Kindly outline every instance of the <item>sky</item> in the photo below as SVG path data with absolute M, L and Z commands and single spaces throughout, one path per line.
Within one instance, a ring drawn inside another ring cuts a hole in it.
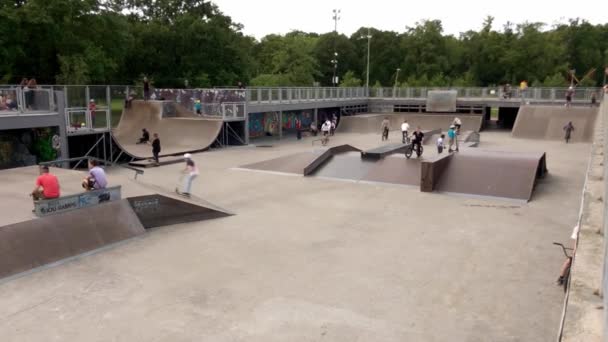
M 332 31 L 334 26 L 332 9 L 341 9 L 340 19 L 338 23 L 338 32 L 349 36 L 360 28 L 370 26 L 378 29 L 403 32 L 407 26 L 414 26 L 416 22 L 427 19 L 440 19 L 445 33 L 457 35 L 468 30 L 479 30 L 485 17 L 489 15 L 494 17 L 494 29 L 501 29 L 506 22 L 519 23 L 526 22 L 542 22 L 550 25 L 562 22 L 567 22 L 567 18 L 582 18 L 594 24 L 608 23 L 608 0 L 582 0 L 578 1 L 546 0 L 473 1 L 469 0 L 452 1 L 424 0 L 413 1 L 409 0 L 376 0 L 370 1 L 340 0 L 213 0 L 224 14 L 232 17 L 233 21 L 244 25 L 243 33 L 259 39 L 268 34 L 275 33 L 285 34 L 293 30 L 322 33 Z

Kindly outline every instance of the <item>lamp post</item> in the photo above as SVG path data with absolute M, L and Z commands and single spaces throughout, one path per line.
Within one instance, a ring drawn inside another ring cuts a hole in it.
M 394 85 L 394 91 L 396 90 L 398 82 L 399 73 L 401 69 L 399 68 L 397 68 L 396 71 L 396 73 Z
M 367 39 L 367 58 L 366 77 L 366 88 L 369 89 L 369 83 L 370 63 L 370 52 L 371 40 L 372 36 L 370 33 L 370 28 L 368 28 L 368 32 L 367 35 L 365 35 L 361 36 L 361 39 Z
M 338 83 L 337 74 L 338 61 L 337 44 L 337 40 L 338 36 L 337 29 L 338 22 L 341 18 L 340 17 L 341 10 L 339 9 L 333 9 L 333 17 L 332 17 L 334 21 L 334 35 L 335 33 L 334 42 L 334 54 L 333 58 L 331 62 L 333 65 L 333 70 L 332 85 L 337 86 L 339 82 Z

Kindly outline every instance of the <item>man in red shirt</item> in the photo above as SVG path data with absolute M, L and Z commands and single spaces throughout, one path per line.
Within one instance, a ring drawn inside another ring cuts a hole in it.
M 36 180 L 36 185 L 31 195 L 35 201 L 39 200 L 48 199 L 58 198 L 60 195 L 60 188 L 59 183 L 57 177 L 49 172 L 49 166 L 42 166 L 40 169 L 40 176 Z

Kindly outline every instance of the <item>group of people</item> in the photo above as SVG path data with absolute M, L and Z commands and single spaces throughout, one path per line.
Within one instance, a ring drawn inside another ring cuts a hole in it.
M 34 201 L 45 200 L 59 198 L 61 194 L 59 181 L 57 177 L 50 172 L 49 166 L 44 165 L 40 167 L 40 173 L 35 182 L 35 186 L 30 195 Z M 82 181 L 81 185 L 86 191 L 104 189 L 108 186 L 108 181 L 104 169 L 100 167 L 97 160 L 92 159 L 88 161 L 88 167 L 89 171 L 86 177 Z
M 18 108 L 18 104 L 13 95 L 8 93 L 4 94 L 0 93 L 0 111 L 10 111 L 17 110 Z
M 142 128 L 142 135 L 135 144 L 151 144 L 153 156 L 153 159 L 158 166 L 159 162 L 159 155 L 161 151 L 161 144 L 158 133 L 154 133 L 153 135 L 153 139 L 154 140 L 150 141 L 150 135 L 149 131 L 145 128 Z
M 458 137 L 462 124 L 461 118 L 456 117 L 451 124 L 447 133 L 448 136 L 449 152 L 459 151 Z M 422 146 L 424 135 L 420 126 L 418 126 L 412 133 L 411 143 L 413 148 L 419 148 Z M 409 134 L 410 126 L 406 118 L 401 125 L 402 143 L 407 144 L 410 140 Z M 390 129 L 390 122 L 388 117 L 385 117 L 381 124 L 381 128 L 382 136 L 381 140 L 384 141 L 388 140 Z M 441 134 L 436 141 L 436 145 L 438 153 L 441 154 L 445 148 L 445 134 Z

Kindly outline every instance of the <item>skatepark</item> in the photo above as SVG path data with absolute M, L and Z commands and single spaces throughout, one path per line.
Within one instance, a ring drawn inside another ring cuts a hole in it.
M 563 259 L 551 242 L 567 241 L 581 214 L 581 192 L 586 184 L 594 137 L 603 120 L 596 107 L 521 106 L 513 129 L 483 129 L 482 115 L 457 114 L 463 121 L 460 152 L 438 155 L 434 143 L 438 131 L 445 132 L 456 114 L 376 113 L 342 117 L 335 136 L 324 147 L 311 135 L 299 140 L 289 136 L 268 144 L 210 148 L 221 129 L 221 120 L 166 109 L 162 101 L 139 102 L 124 111 L 112 137 L 122 151 L 137 160 L 151 157 L 149 146 L 134 144 L 144 126 L 163 136 L 163 155 L 175 157 L 190 151 L 201 171 L 189 200 L 173 194 L 183 163 L 150 168 L 134 177 L 134 170 L 118 166 L 106 168 L 111 185 L 120 185 L 122 200 L 39 218 L 31 212 L 32 203 L 27 194 L 37 173 L 37 167 L 0 170 L 3 204 L 0 213 L 2 266 L 0 284 L 0 334 L 13 341 L 63 340 L 250 341 L 319 340 L 436 341 L 545 341 L 554 340 L 562 319 L 564 292 L 553 283 Z M 398 126 L 405 119 L 429 132 L 422 157 L 405 158 Z M 85 171 L 51 168 L 60 179 L 63 196 L 78 194 Z M 564 144 L 560 129 L 568 121 L 574 122 L 573 143 Z M 389 116 L 392 127 L 388 141 L 380 141 L 380 121 Z

